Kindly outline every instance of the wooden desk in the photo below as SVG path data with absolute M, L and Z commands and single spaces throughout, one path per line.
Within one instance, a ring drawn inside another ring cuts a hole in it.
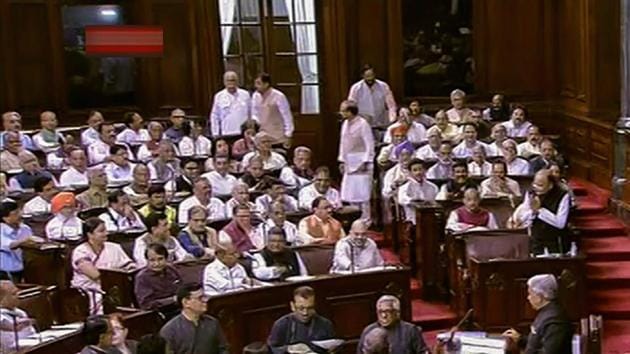
M 71 252 L 74 247 L 69 244 L 50 242 L 51 243 L 39 244 L 33 246 L 23 247 L 24 263 L 24 278 L 27 283 L 42 285 L 57 285 L 59 289 L 65 289 L 69 286 L 70 278 L 67 270 Z

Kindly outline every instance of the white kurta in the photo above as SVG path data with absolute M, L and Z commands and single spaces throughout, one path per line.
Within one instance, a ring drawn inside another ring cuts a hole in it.
M 453 149 L 453 155 L 458 158 L 467 158 L 472 157 L 473 153 L 473 149 L 480 145 L 483 149 L 487 157 L 489 154 L 489 150 L 487 144 L 477 140 L 472 145 L 468 145 L 466 141 L 463 141 L 459 144 Z
M 207 179 L 211 183 L 213 195 L 221 196 L 230 195 L 234 186 L 237 182 L 237 178 L 230 174 L 229 173 L 223 176 L 216 171 L 212 171 L 202 175 L 201 177 Z
M 492 165 L 489 161 L 484 161 L 481 165 L 476 162 L 472 162 L 468 163 L 468 172 L 470 176 L 489 176 L 491 173 L 492 169 Z
M 335 245 L 333 263 L 329 273 L 339 273 L 364 270 L 376 267 L 381 267 L 384 265 L 384 261 L 380 253 L 376 244 L 373 240 L 368 238 L 364 247 L 360 248 L 351 245 L 351 240 L 352 236 L 348 236 L 339 240 Z
M 212 137 L 227 135 L 241 135 L 241 125 L 250 117 L 251 109 L 251 98 L 249 93 L 245 89 L 237 88 L 236 93 L 231 93 L 226 89 L 221 90 L 214 95 L 213 103 L 210 115 L 210 122 Z
M 379 126 L 388 124 L 396 119 L 396 104 L 391 90 L 388 84 L 380 80 L 376 80 L 372 86 L 368 86 L 365 80 L 361 80 L 352 85 L 348 95 L 348 99 L 357 102 L 359 110 L 359 114 L 363 117 L 373 126 Z
M 51 203 L 42 198 L 41 196 L 37 195 L 24 204 L 22 209 L 22 213 L 26 215 L 43 214 L 51 212 Z
M 395 182 L 402 181 L 406 181 L 410 173 L 404 167 L 398 164 L 387 170 L 383 178 L 381 194 L 384 199 L 394 196 L 398 188 Z
M 87 175 L 87 171 L 83 172 L 83 173 L 79 171 L 73 167 L 69 167 L 68 169 L 61 174 L 59 182 L 61 187 L 75 186 L 85 186 L 89 185 L 89 180 Z
M 525 176 L 530 174 L 530 165 L 528 161 L 522 158 L 517 157 L 510 162 L 506 162 L 507 166 L 507 174 L 511 176 Z
M 268 159 L 263 159 L 263 170 L 277 170 L 281 169 L 287 165 L 286 159 L 280 154 L 274 151 L 272 151 Z M 242 160 L 241 165 L 244 170 L 246 170 L 252 158 L 256 156 L 261 156 L 257 152 L 253 151 L 255 152 L 250 152 L 245 155 Z
M 419 144 L 426 141 L 426 136 L 427 129 L 421 124 L 416 122 L 412 122 L 407 131 L 406 137 L 408 141 L 414 144 Z M 400 121 L 389 126 L 383 138 L 383 142 L 388 143 L 392 143 L 392 131 L 401 125 Z
M 150 140 L 150 136 L 147 129 L 139 129 L 137 132 L 130 128 L 126 128 L 120 133 L 116 137 L 116 143 L 122 143 L 127 144 L 132 146 L 136 146 L 141 145 Z
M 325 197 L 329 202 L 335 209 L 340 208 L 342 205 L 339 192 L 333 187 L 329 187 L 327 191 L 323 194 L 317 191 L 317 190 L 313 184 L 310 184 L 301 189 L 298 195 L 299 205 L 300 209 L 311 210 L 312 202 L 318 197 Z
M 57 240 L 76 240 L 82 237 L 82 221 L 76 216 L 72 216 L 67 218 L 60 214 L 58 214 L 48 222 L 45 227 L 45 232 L 48 239 Z
M 488 212 L 488 223 L 484 226 L 474 226 L 460 221 L 456 210 L 452 210 L 449 215 L 445 228 L 447 230 L 451 230 L 457 232 L 467 231 L 488 230 L 494 230 L 498 229 L 498 225 L 495 217 L 492 212 Z
M 131 218 L 120 214 L 111 208 L 108 208 L 106 212 L 98 216 L 103 221 L 108 232 L 123 232 L 130 229 L 143 230 L 146 228 L 141 218 L 138 213 L 134 210 Z
M 506 177 L 503 181 L 497 181 L 493 176 L 482 181 L 481 186 L 481 198 L 498 197 L 502 197 L 510 195 L 517 197 L 521 197 L 521 191 L 518 182 Z
M 508 137 L 513 138 L 523 138 L 527 137 L 528 130 L 532 125 L 529 121 L 525 121 L 518 126 L 511 120 L 501 123 L 506 129 Z
M 472 113 L 471 109 L 465 107 L 459 110 L 458 110 L 453 107 L 452 108 L 446 111 L 447 116 L 450 123 L 458 124 L 459 123 L 463 123 L 465 118 Z
M 188 210 L 195 206 L 203 206 L 207 209 L 208 213 L 208 220 L 219 220 L 225 218 L 225 205 L 222 201 L 217 198 L 210 198 L 208 205 L 202 205 L 202 204 L 197 197 L 193 195 L 180 203 L 178 210 L 178 224 L 186 224 L 188 221 Z
M 518 145 L 517 148 L 518 155 L 524 157 L 528 159 L 532 156 L 537 155 L 541 155 L 540 146 L 531 144 L 528 140 Z
M 203 286 L 205 295 L 217 295 L 229 292 L 247 289 L 250 288 L 249 281 L 245 268 L 241 265 L 237 263 L 231 268 L 229 268 L 223 263 L 219 259 L 215 259 L 214 261 L 206 266 L 203 273 Z
M 401 186 L 398 191 L 398 203 L 404 207 L 406 218 L 406 220 L 415 224 L 416 220 L 415 211 L 411 204 L 414 200 L 430 201 L 434 201 L 439 191 L 436 185 L 429 181 L 419 182 L 413 178 L 409 178 L 407 183 Z
M 285 137 L 292 137 L 294 129 L 294 124 L 290 106 L 286 96 L 280 91 L 274 88 L 270 88 L 264 96 L 258 92 L 254 93 L 252 100 L 252 118 L 258 121 L 260 125 L 260 130 L 269 134 L 276 141 L 273 143 L 281 143 L 285 141 Z
M 414 155 L 414 157 L 418 158 L 424 161 L 430 160 L 434 160 L 438 159 L 439 146 L 435 149 L 434 149 L 428 144 L 417 149 Z
M 362 203 L 370 200 L 372 188 L 372 174 L 374 154 L 374 140 L 370 125 L 364 118 L 357 116 L 351 121 L 345 120 L 342 125 L 338 161 L 344 163 L 345 167 L 341 187 L 341 200 L 352 203 Z M 356 171 L 363 163 L 367 167 L 366 171 Z
M 199 136 L 195 139 L 188 136 L 184 136 L 180 141 L 178 145 L 179 149 L 179 156 L 212 156 L 212 143 L 209 139 L 204 136 Z

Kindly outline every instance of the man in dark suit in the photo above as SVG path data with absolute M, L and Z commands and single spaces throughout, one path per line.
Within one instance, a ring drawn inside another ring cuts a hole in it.
M 563 158 L 557 152 L 552 141 L 546 139 L 541 142 L 540 149 L 542 154 L 534 158 L 530 161 L 530 174 L 534 175 L 540 170 L 549 168 L 553 162 L 562 167 L 564 164 Z
M 556 278 L 551 274 L 542 274 L 531 277 L 528 281 L 528 296 L 527 298 L 531 305 L 538 313 L 531 326 L 529 335 L 523 336 L 514 329 L 510 329 L 503 333 L 511 344 L 525 349 L 524 354 L 572 354 L 572 346 L 573 328 L 570 322 L 560 304 L 556 301 L 557 291 L 557 285 Z

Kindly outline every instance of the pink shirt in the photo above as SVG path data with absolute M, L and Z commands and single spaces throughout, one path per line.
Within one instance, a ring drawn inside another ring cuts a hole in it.
M 73 251 L 72 256 L 72 267 L 73 271 L 72 286 L 76 288 L 96 289 L 100 289 L 100 281 L 94 281 L 80 271 L 78 265 L 83 261 L 88 261 L 94 265 L 97 269 L 122 268 L 134 262 L 127 255 L 119 244 L 111 242 L 105 242 L 104 247 L 100 253 L 96 254 L 90 244 L 86 242 L 76 247 Z

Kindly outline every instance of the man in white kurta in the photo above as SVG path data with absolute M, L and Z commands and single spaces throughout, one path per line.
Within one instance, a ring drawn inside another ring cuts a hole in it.
M 212 197 L 212 187 L 208 180 L 204 178 L 199 178 L 194 182 L 193 189 L 193 195 L 179 204 L 178 211 L 178 224 L 188 224 L 188 210 L 195 206 L 199 205 L 205 207 L 208 211 L 208 220 L 219 220 L 225 218 L 225 204 L 220 199 Z
M 506 197 L 510 198 L 521 197 L 521 192 L 519 184 L 514 180 L 507 177 L 507 166 L 505 162 L 501 160 L 499 160 L 492 163 L 492 175 L 481 183 L 481 198 Z
M 527 119 L 527 113 L 525 107 L 519 105 L 513 109 L 510 120 L 505 122 L 501 123 L 506 129 L 507 136 L 510 138 L 525 138 L 528 134 L 528 130 L 532 125 Z
M 59 184 L 61 187 L 78 186 L 89 186 L 89 181 L 87 173 L 87 158 L 83 149 L 78 148 L 71 151 L 69 157 L 70 167 L 60 174 Z
M 415 211 L 412 205 L 413 201 L 434 201 L 439 191 L 437 186 L 431 182 L 425 179 L 425 171 L 426 171 L 424 163 L 418 159 L 412 159 L 409 165 L 410 175 L 406 183 L 401 186 L 398 190 L 398 203 L 405 208 L 404 209 L 407 221 L 415 224 L 416 220 L 415 215 Z
M 249 93 L 245 90 L 238 87 L 238 75 L 232 71 L 227 71 L 224 75 L 224 89 L 215 94 L 209 120 L 210 120 L 211 133 L 213 137 L 228 135 L 241 135 L 241 125 L 250 117 L 251 107 L 251 98 Z
M 242 265 L 238 263 L 239 254 L 232 243 L 221 242 L 216 251 L 216 259 L 205 267 L 203 274 L 203 286 L 205 295 L 216 295 L 251 288 L 254 283 L 252 279 L 248 277 L 245 269 Z
M 367 237 L 367 225 L 360 219 L 353 222 L 349 235 L 341 239 L 336 243 L 334 253 L 333 264 L 330 270 L 331 273 L 352 273 L 377 267 L 383 267 L 384 261 L 374 240 Z
M 259 122 L 261 131 L 270 135 L 274 140 L 274 144 L 284 144 L 286 148 L 290 147 L 292 137 L 294 130 L 294 123 L 290 105 L 284 93 L 276 89 L 271 86 L 271 77 L 267 74 L 260 74 L 255 81 L 256 91 L 253 95 L 252 100 L 252 118 Z
M 396 120 L 396 103 L 391 90 L 388 84 L 380 80 L 376 79 L 374 69 L 367 65 L 363 70 L 363 79 L 352 85 L 348 95 L 348 99 L 357 103 L 360 115 L 366 119 L 371 126 L 381 126 L 389 124 Z
M 368 224 L 371 219 L 370 212 L 370 200 L 372 188 L 373 165 L 374 153 L 374 140 L 370 125 L 364 118 L 358 115 L 358 108 L 355 101 L 343 101 L 340 107 L 340 111 L 345 120 L 342 124 L 340 142 L 338 161 L 343 164 L 343 175 L 341 187 L 341 200 L 348 203 L 353 204 L 361 208 L 362 212 L 362 217 Z

